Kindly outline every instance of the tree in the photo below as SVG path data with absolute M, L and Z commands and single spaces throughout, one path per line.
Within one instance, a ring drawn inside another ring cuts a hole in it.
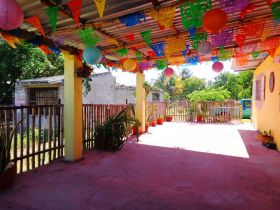
M 230 93 L 228 90 L 221 88 L 217 88 L 219 89 L 206 89 L 199 91 L 195 91 L 189 95 L 189 100 L 193 102 L 198 102 L 215 101 L 223 101 L 227 99 L 230 99 Z
M 196 77 L 190 77 L 184 80 L 184 87 L 183 94 L 186 99 L 187 97 L 187 96 L 195 91 L 199 91 L 204 89 L 206 88 L 206 84 L 205 79 L 200 79 Z
M 15 86 L 15 82 L 19 79 L 19 80 L 26 79 L 32 79 L 34 78 L 51 76 L 63 74 L 63 61 L 61 57 L 55 54 L 46 55 L 38 48 L 34 48 L 30 45 L 23 46 L 19 46 L 15 49 L 12 48 L 4 42 L 0 40 L 0 58 L 1 56 L 0 65 L 0 104 L 12 104 L 13 94 Z

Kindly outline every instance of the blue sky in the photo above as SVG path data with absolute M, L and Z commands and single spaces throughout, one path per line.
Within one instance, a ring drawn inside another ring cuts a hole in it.
M 194 76 L 205 79 L 208 81 L 212 80 L 214 77 L 218 75 L 218 73 L 215 73 L 211 68 L 213 63 L 211 62 L 204 62 L 202 63 L 197 65 L 191 66 L 172 66 L 172 67 L 175 71 L 175 72 L 179 73 L 181 69 L 186 68 L 190 69 L 193 75 Z M 116 77 L 117 81 L 117 83 L 131 86 L 135 86 L 136 84 L 136 75 L 132 73 L 127 72 L 123 72 L 120 70 L 116 70 L 118 71 L 112 71 L 112 74 Z M 159 77 L 160 71 L 156 69 L 152 69 L 144 72 L 146 81 L 151 82 Z M 235 72 L 231 69 L 231 60 L 229 60 L 223 62 L 224 66 L 224 68 L 223 72 L 227 71 L 231 72 Z M 97 69 L 99 70 L 95 70 L 95 73 L 103 72 L 107 70 L 101 69 Z

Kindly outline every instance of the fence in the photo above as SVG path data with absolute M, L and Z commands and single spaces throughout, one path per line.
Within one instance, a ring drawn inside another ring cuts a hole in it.
M 56 159 L 58 159 L 64 156 L 63 105 L 37 105 L 39 106 L 0 107 L 0 120 L 4 123 L 5 133 L 10 137 L 14 129 L 15 132 L 12 138 L 11 159 L 17 166 L 18 174 L 47 164 Z M 95 126 L 104 122 L 107 118 L 120 112 L 126 105 L 88 105 L 83 105 L 83 137 L 84 149 L 93 149 L 94 133 Z
M 187 101 L 177 101 L 175 102 L 147 103 L 147 113 L 148 118 L 152 119 L 156 119 L 159 115 L 166 116 L 171 116 L 173 119 L 173 121 L 180 122 L 195 122 L 202 121 L 208 123 L 217 123 L 215 122 L 229 123 L 233 120 L 242 120 L 242 108 L 240 103 L 234 101 L 224 102 L 209 102 L 191 103 Z

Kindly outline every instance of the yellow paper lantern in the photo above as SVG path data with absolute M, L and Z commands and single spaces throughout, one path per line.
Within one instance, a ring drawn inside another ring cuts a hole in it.
M 136 67 L 136 63 L 137 64 L 135 60 L 129 58 L 127 59 L 123 62 L 123 69 L 128 71 L 132 71 L 135 70 Z

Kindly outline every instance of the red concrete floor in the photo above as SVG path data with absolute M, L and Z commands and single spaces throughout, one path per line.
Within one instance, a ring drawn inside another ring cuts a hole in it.
M 95 209 L 99 210 L 114 209 L 128 210 L 141 209 L 147 210 L 152 209 L 191 209 L 204 210 L 209 209 L 218 210 L 222 209 L 251 210 L 280 210 L 280 153 L 264 148 L 256 138 L 256 131 L 241 126 L 217 125 L 204 125 L 197 127 L 186 124 L 179 126 L 167 123 L 161 127 L 152 128 L 150 134 L 146 134 L 141 139 L 143 143 L 137 144 L 131 139 L 120 152 L 114 154 L 91 151 L 85 153 L 83 161 L 72 164 L 59 161 L 52 164 L 19 176 L 13 188 L 0 194 L 0 209 L 33 210 L 38 209 L 61 210 L 76 210 L 80 209 L 84 210 Z M 206 142 L 221 137 L 225 142 L 232 137 L 220 135 L 226 132 L 235 136 L 236 141 L 243 140 L 249 156 L 240 156 L 193 151 L 186 149 L 163 146 L 146 145 L 146 141 L 161 132 L 172 132 L 172 126 L 181 127 L 181 134 L 178 129 L 171 139 L 153 139 L 161 143 L 165 141 L 197 141 Z M 195 139 L 185 131 L 199 129 Z M 205 135 L 210 129 L 212 133 L 208 133 L 209 138 L 199 139 L 200 135 Z

